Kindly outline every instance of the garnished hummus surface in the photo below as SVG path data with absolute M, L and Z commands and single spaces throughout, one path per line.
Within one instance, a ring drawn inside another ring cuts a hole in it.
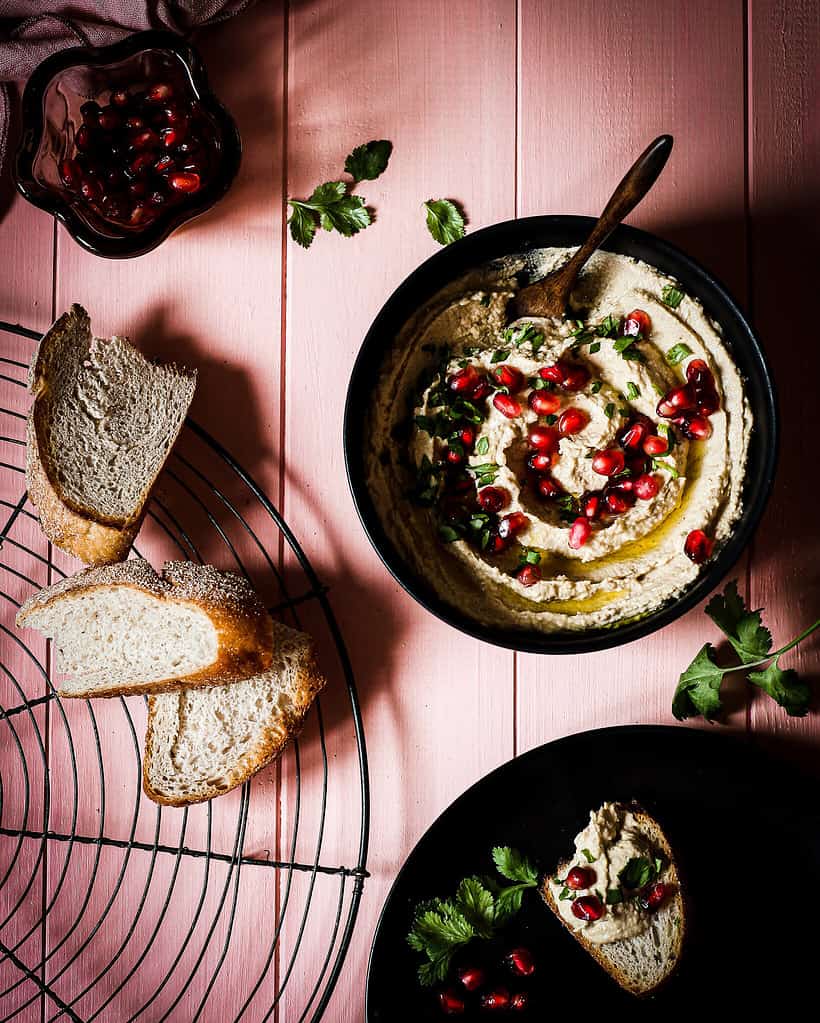
M 739 373 L 715 325 L 695 298 L 681 293 L 676 282 L 641 261 L 598 251 L 581 274 L 567 319 L 506 322 L 513 269 L 476 272 L 439 295 L 404 328 L 382 373 L 369 424 L 368 483 L 385 528 L 396 546 L 444 599 L 484 623 L 550 631 L 580 630 L 611 625 L 645 615 L 686 589 L 718 546 L 727 540 L 738 517 L 752 420 Z M 538 255 L 543 274 L 565 261 L 572 250 L 547 248 Z
M 587 940 L 596 943 L 605 943 L 637 936 L 650 928 L 653 909 L 647 902 L 647 894 L 653 888 L 664 888 L 668 865 L 641 831 L 633 814 L 619 804 L 605 803 L 598 811 L 591 811 L 589 823 L 575 838 L 575 852 L 563 877 L 550 879 L 549 885 L 561 918 L 574 930 L 582 931 Z M 592 900 L 591 912 L 579 915 L 573 911 L 574 904 Z M 578 875 L 583 886 L 572 888 L 574 874 Z M 661 901 L 669 896 L 665 889 L 661 894 Z

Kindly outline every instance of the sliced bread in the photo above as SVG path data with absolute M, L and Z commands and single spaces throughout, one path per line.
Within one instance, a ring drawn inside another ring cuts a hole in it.
M 268 671 L 231 685 L 185 690 L 149 697 L 149 711 L 143 767 L 143 784 L 146 794 L 155 802 L 176 806 L 208 800 L 238 786 L 279 755 L 301 729 L 305 715 L 325 682 L 316 670 L 310 637 L 274 622 L 274 658 Z
M 33 595 L 18 612 L 17 625 L 35 628 L 54 641 L 56 672 L 69 676 L 60 687 L 60 695 L 71 697 L 112 696 L 161 692 L 182 687 L 225 683 L 252 676 L 268 669 L 272 660 L 272 620 L 246 579 L 191 562 L 167 562 L 159 576 L 143 558 L 117 564 L 87 569 Z
M 587 867 L 588 856 L 584 855 L 558 864 L 553 874 L 544 879 L 541 888 L 542 897 L 551 910 L 576 940 L 621 987 L 635 996 L 642 997 L 653 994 L 671 977 L 679 962 L 684 942 L 686 927 L 685 902 L 682 892 L 678 868 L 672 849 L 660 825 L 653 817 L 637 806 L 611 803 L 631 815 L 630 819 L 646 844 L 661 861 L 661 872 L 653 879 L 664 884 L 667 894 L 656 910 L 644 914 L 645 930 L 632 936 L 604 942 L 590 940 L 581 927 L 581 922 L 562 914 L 556 893 L 558 888 L 552 878 L 565 878 L 573 866 Z M 605 913 L 615 913 L 620 907 L 606 905 Z
M 173 366 L 149 363 L 125 338 L 97 339 L 92 336 L 89 314 L 79 305 L 74 305 L 44 334 L 30 367 L 29 386 L 35 398 L 28 417 L 26 473 L 29 496 L 35 506 L 44 532 L 54 544 L 89 565 L 107 564 L 125 559 L 141 524 L 151 490 L 183 424 L 194 393 L 197 373 Z

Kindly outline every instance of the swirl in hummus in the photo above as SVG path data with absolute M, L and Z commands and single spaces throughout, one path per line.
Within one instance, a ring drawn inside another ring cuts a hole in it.
M 389 537 L 443 598 L 484 623 L 559 631 L 607 626 L 646 615 L 685 590 L 717 546 L 726 541 L 740 513 L 751 418 L 741 378 L 716 325 L 695 298 L 681 293 L 676 282 L 641 261 L 598 251 L 581 274 L 565 321 L 529 320 L 506 325 L 507 305 L 514 292 L 510 269 L 479 272 L 445 290 L 407 324 L 382 373 L 369 427 L 368 476 L 371 492 Z M 572 250 L 555 248 L 539 252 L 540 272 L 547 273 L 566 259 Z

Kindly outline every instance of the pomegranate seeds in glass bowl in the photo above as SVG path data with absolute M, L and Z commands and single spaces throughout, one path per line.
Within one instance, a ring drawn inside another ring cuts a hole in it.
M 50 56 L 31 74 L 22 99 L 23 134 L 13 169 L 18 189 L 31 203 L 58 217 L 78 243 L 98 255 L 120 258 L 142 254 L 156 247 L 178 226 L 209 209 L 229 189 L 241 162 L 241 143 L 235 123 L 210 90 L 201 57 L 189 43 L 170 32 L 140 32 L 108 47 L 74 47 Z

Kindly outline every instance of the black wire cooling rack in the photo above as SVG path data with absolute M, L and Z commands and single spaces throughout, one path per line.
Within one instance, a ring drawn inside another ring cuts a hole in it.
M 38 332 L 0 322 L 0 397 L 0 499 L 0 1021 L 186 1021 L 299 1023 L 320 1020 L 338 979 L 354 928 L 365 880 L 369 825 L 369 789 L 365 742 L 352 667 L 324 588 L 293 534 L 262 490 L 220 444 L 190 419 L 166 466 L 139 539 L 151 545 L 151 556 L 206 561 L 244 573 L 268 599 L 276 616 L 298 628 L 304 615 L 321 650 L 329 687 L 311 712 L 302 740 L 291 745 L 279 763 L 219 800 L 184 809 L 161 808 L 141 796 L 140 740 L 145 718 L 144 700 L 61 701 L 50 684 L 47 646 L 14 628 L 15 611 L 30 592 L 61 577 L 60 554 L 48 545 L 27 502 L 24 479 L 26 373 Z M 345 866 L 324 863 L 328 827 L 333 828 L 332 847 Z

